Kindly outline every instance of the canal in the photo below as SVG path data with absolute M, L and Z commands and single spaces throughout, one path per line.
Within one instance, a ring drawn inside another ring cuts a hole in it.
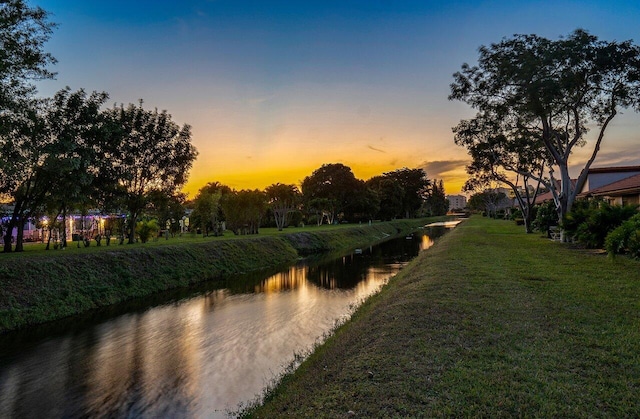
M 307 352 L 339 323 L 345 320 L 359 303 L 376 291 L 421 251 L 430 246 L 450 225 L 427 227 L 411 235 L 338 257 L 326 256 L 307 259 L 277 272 L 254 274 L 214 281 L 186 290 L 175 291 L 141 301 L 135 301 L 90 314 L 0 336 L 0 417 L 185 417 L 204 418 L 227 417 L 241 405 L 253 401 L 299 355 Z

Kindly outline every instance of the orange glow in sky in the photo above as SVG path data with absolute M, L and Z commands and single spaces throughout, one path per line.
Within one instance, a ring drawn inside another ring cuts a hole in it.
M 359 0 L 345 2 L 307 1 L 191 0 L 164 2 L 117 0 L 102 2 L 59 0 L 39 0 L 32 2 L 50 12 L 57 26 L 45 48 L 59 61 L 51 70 L 58 73 L 56 79 L 38 82 L 39 93 L 49 97 L 66 86 L 108 92 L 110 104 L 136 103 L 142 98 L 147 108 L 166 109 L 176 123 L 192 125 L 192 140 L 199 153 L 184 190 L 192 196 L 206 183 L 217 181 L 236 189 L 262 189 L 273 183 L 298 184 L 324 163 L 342 163 L 352 168 L 356 177 L 362 180 L 401 168 L 424 168 L 429 179 L 443 179 L 447 194 L 460 194 L 469 158 L 465 150 L 454 144 L 451 128 L 476 113 L 464 103 L 448 101 L 453 74 L 465 63 L 476 64 L 478 48 L 517 34 L 535 34 L 555 40 L 581 27 L 603 40 L 640 40 L 640 9 L 637 2 L 594 0 L 578 7 L 573 0 L 541 0 L 536 2 L 492 1 L 416 1 L 382 2 Z M 637 150 L 640 116 L 629 109 L 613 120 L 594 166 L 640 164 Z M 590 148 L 575 152 L 575 167 L 588 159 Z

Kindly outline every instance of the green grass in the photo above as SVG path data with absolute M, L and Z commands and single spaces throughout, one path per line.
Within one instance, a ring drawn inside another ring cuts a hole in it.
M 121 245 L 116 238 L 112 237 L 110 245 L 106 246 L 106 241 L 102 239 L 101 246 L 97 246 L 96 240 L 92 240 L 89 247 L 85 247 L 81 242 L 78 248 L 78 242 L 69 240 L 65 249 L 54 249 L 54 242 L 50 242 L 50 250 L 45 250 L 47 242 L 25 242 L 23 246 L 24 252 L 0 253 L 0 258 L 22 258 L 25 254 L 32 258 L 41 255 L 50 256 L 57 253 L 71 253 L 84 254 L 105 251 L 120 251 L 140 247 L 144 248 L 160 246 L 171 246 L 184 244 L 203 243 L 214 241 L 246 239 L 257 236 L 235 235 L 227 229 L 221 237 L 205 236 L 201 234 L 189 233 L 178 234 L 168 239 L 164 237 L 154 237 L 146 243 L 139 242 L 131 244 L 125 243 Z M 302 227 L 288 227 L 280 231 L 276 228 L 260 228 L 258 237 L 264 237 L 288 235 L 298 233 L 309 233 L 339 231 L 352 228 L 360 225 L 352 224 L 346 224 L 330 225 L 324 224 L 320 226 L 310 225 Z
M 528 235 L 510 222 L 472 218 L 444 237 L 395 277 L 384 289 L 361 306 L 350 321 L 343 325 L 292 374 L 285 376 L 276 388 L 267 392 L 265 404 L 246 415 L 253 417 L 344 417 L 350 415 L 363 417 L 639 417 L 640 408 L 640 263 L 626 258 L 611 260 L 605 256 L 574 249 L 534 234 Z

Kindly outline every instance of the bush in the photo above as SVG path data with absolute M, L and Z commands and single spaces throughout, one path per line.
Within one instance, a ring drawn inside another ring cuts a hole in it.
M 635 258 L 640 258 L 640 214 L 636 214 L 628 220 L 624 222 L 618 227 L 608 234 L 605 241 L 605 248 L 609 255 L 613 257 L 617 254 L 628 254 Z
M 637 213 L 637 206 L 625 206 L 611 205 L 605 202 L 597 201 L 582 202 L 578 201 L 571 213 L 568 214 L 563 221 L 563 228 L 567 234 L 582 244 L 589 248 L 602 248 L 605 244 L 605 239 L 610 232 Z
M 142 243 L 146 243 L 149 239 L 158 233 L 159 228 L 155 219 L 149 220 L 144 220 L 137 223 L 136 228 L 136 233 L 140 239 Z
M 555 204 L 553 200 L 544 203 L 539 206 L 536 210 L 535 217 L 532 226 L 535 230 L 547 233 L 550 227 L 558 225 L 558 215 Z

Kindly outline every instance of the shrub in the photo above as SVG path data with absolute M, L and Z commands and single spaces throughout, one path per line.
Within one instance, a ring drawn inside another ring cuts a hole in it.
M 635 258 L 640 258 L 640 214 L 636 214 L 628 220 L 624 222 L 618 227 L 608 234 L 605 241 L 605 248 L 610 256 L 614 256 L 617 254 L 622 254 L 626 253 Z
M 548 232 L 550 226 L 558 226 L 558 215 L 554 201 L 551 200 L 542 204 L 537 208 L 535 217 L 532 226 L 535 230 L 543 232 Z
M 574 239 L 590 248 L 602 248 L 605 244 L 605 239 L 608 233 L 617 227 L 637 213 L 637 206 L 625 206 L 611 205 L 605 202 L 599 201 L 583 202 L 577 203 L 575 208 L 567 215 L 563 221 L 563 228 L 569 236 L 573 236 Z
M 137 223 L 136 228 L 136 233 L 140 239 L 142 243 L 146 243 L 149 239 L 158 233 L 159 228 L 155 219 L 149 220 L 144 220 Z

